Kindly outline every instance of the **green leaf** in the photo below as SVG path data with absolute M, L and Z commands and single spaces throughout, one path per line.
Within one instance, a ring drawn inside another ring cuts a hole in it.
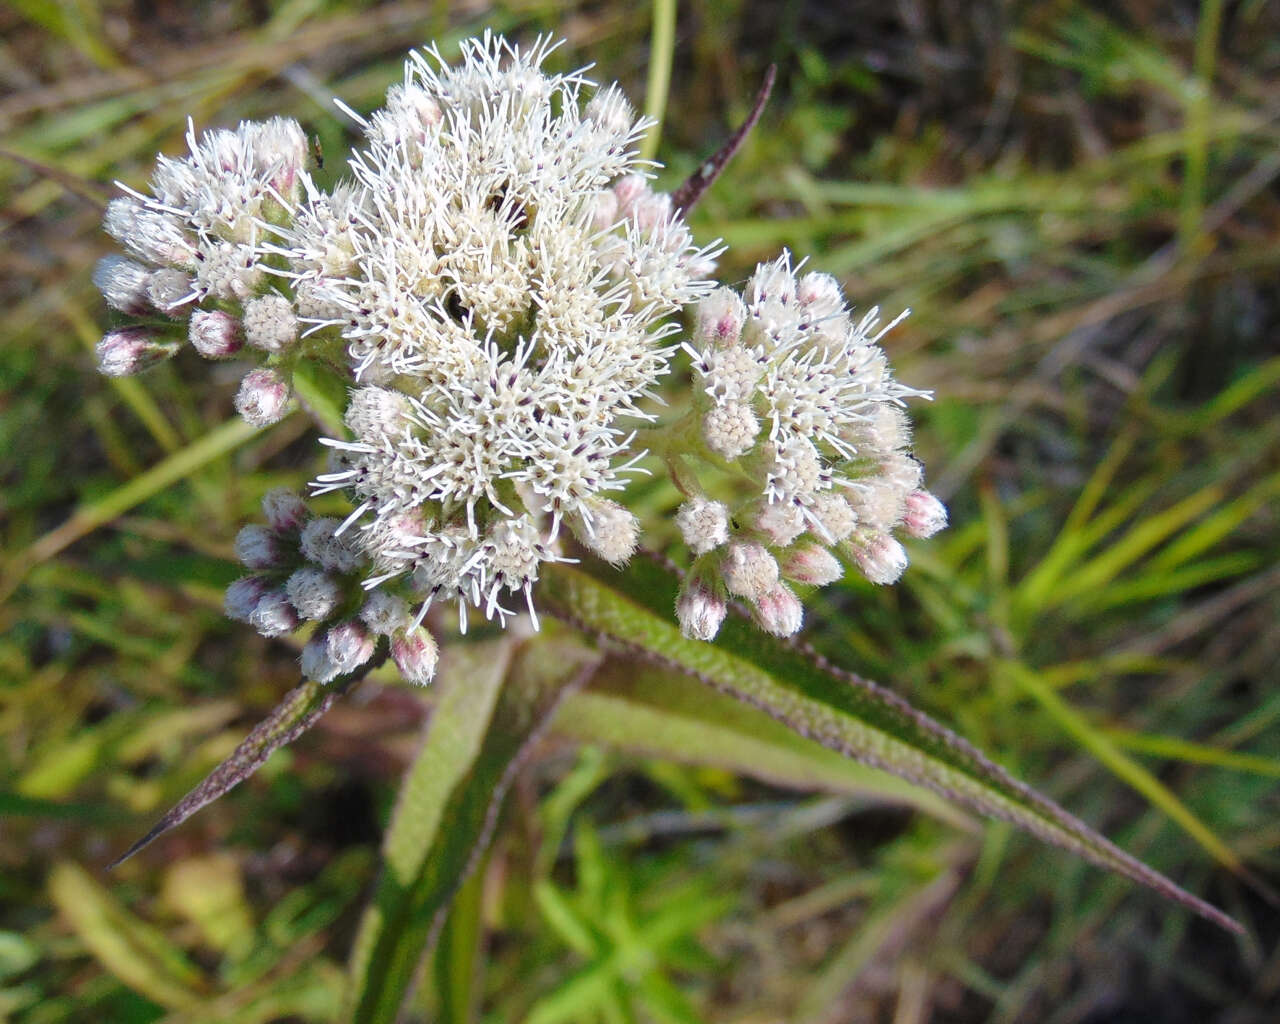
M 974 829 L 976 820 L 935 793 L 853 760 L 797 733 L 760 710 L 709 688 L 687 675 L 659 666 L 615 659 L 605 664 L 593 679 L 591 687 L 566 699 L 552 726 L 557 733 L 583 742 L 602 742 L 629 752 L 718 767 L 777 785 L 855 795 L 872 802 L 912 806 L 960 829 Z
M 451 650 L 445 657 L 438 685 L 443 691 L 428 725 L 425 743 L 406 777 L 384 841 L 384 871 L 363 919 L 352 954 L 348 1020 L 361 1024 L 396 1021 L 425 950 L 431 945 L 456 892 L 489 842 L 500 806 L 522 756 L 546 726 L 564 696 L 585 682 L 598 664 L 598 656 L 579 645 L 544 634 L 540 641 L 516 647 L 513 639 Z
M 291 742 L 313 725 L 354 679 L 349 678 L 345 683 L 340 680 L 325 687 L 309 680 L 288 693 L 265 720 L 255 727 L 235 751 L 162 817 L 147 833 L 111 864 L 112 868 L 131 857 L 162 835 L 181 824 L 200 809 L 227 792 L 254 773 L 276 749 Z
M 733 615 L 714 644 L 683 638 L 670 613 L 679 583 L 674 572 L 650 559 L 635 559 L 624 574 L 612 574 L 608 585 L 576 569 L 557 564 L 544 575 L 538 600 L 556 615 L 591 633 L 602 634 L 646 652 L 650 657 L 689 673 L 717 689 L 762 710 L 799 733 L 849 757 L 890 772 L 981 813 L 1019 825 L 1032 834 L 1148 887 L 1231 931 L 1242 931 L 1238 923 L 1119 848 L 1045 797 L 1014 778 L 968 743 L 884 688 L 834 666 L 800 645 L 780 642 Z
M 349 381 L 328 365 L 317 359 L 306 359 L 299 362 L 294 369 L 292 379 L 294 388 L 304 406 L 322 427 L 332 436 L 342 439 L 349 436 L 344 419 Z
M 131 988 L 164 1007 L 177 1010 L 193 1008 L 208 991 L 207 980 L 163 934 L 138 918 L 118 902 L 82 868 L 70 862 L 60 862 L 51 869 L 48 885 L 51 899 L 92 954 L 115 976 Z

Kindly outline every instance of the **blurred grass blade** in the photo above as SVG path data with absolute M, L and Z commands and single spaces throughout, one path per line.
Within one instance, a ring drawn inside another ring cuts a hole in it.
M 208 981 L 162 933 L 138 918 L 118 902 L 82 868 L 70 862 L 60 862 L 51 868 L 48 884 L 51 899 L 92 954 L 119 980 L 159 1005 L 174 1010 L 190 1009 L 197 1005 L 208 991 Z
M 1219 862 L 1238 874 L 1244 870 L 1240 858 L 1228 847 L 1175 795 L 1146 769 L 1132 760 L 1102 731 L 1094 727 L 1079 713 L 1054 692 L 1028 667 L 1016 662 L 1003 662 L 1001 667 L 1027 695 L 1033 698 L 1059 726 L 1117 776 L 1140 793 L 1173 820 Z
M 645 136 L 641 144 L 640 154 L 643 160 L 652 160 L 656 154 L 661 137 L 662 123 L 665 117 L 675 45 L 676 15 L 677 0 L 651 0 L 653 12 L 653 23 L 644 114 L 655 122 Z
M 544 729 L 565 695 L 586 681 L 598 663 L 598 656 L 578 645 L 545 637 L 515 650 L 511 639 L 449 651 L 438 684 L 443 691 L 428 726 L 425 744 L 406 776 L 384 843 L 384 870 L 361 924 L 352 954 L 348 1020 L 362 1024 L 396 1022 L 423 955 L 438 931 L 453 898 L 488 843 L 503 798 L 523 754 Z
M 1233 920 L 1120 849 L 1048 799 L 1018 781 L 964 740 L 880 686 L 837 668 L 798 646 L 781 643 L 735 616 L 727 621 L 717 644 L 707 644 L 683 638 L 671 615 L 678 583 L 673 572 L 651 560 L 635 559 L 625 574 L 611 574 L 610 585 L 559 564 L 545 574 L 539 598 L 552 612 L 592 633 L 601 633 L 634 647 L 768 713 L 796 731 L 843 754 L 927 787 L 975 811 L 1017 824 L 1034 835 L 1144 885 L 1231 931 L 1242 930 Z
M 40 538 L 6 567 L 6 578 L 0 586 L 0 600 L 5 600 L 32 567 L 52 557 L 79 539 L 245 442 L 260 430 L 238 417 L 218 426 L 198 440 L 171 455 L 149 470 L 101 497 L 81 505 L 66 521 Z
M 346 688 L 340 682 L 323 686 L 309 680 L 288 693 L 265 720 L 255 727 L 242 743 L 198 785 L 165 814 L 148 832 L 109 866 L 114 867 L 126 860 L 252 775 L 276 749 L 291 742 L 312 726 Z

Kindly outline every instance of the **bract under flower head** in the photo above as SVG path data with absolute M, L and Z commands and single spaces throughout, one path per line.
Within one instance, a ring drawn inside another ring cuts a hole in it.
M 633 147 L 647 123 L 635 119 L 616 86 L 598 92 L 583 106 L 589 84 L 580 72 L 553 75 L 541 67 L 553 47 L 542 40 L 526 51 L 488 35 L 462 44 L 462 61 L 451 68 L 435 52 L 411 57 L 385 108 L 366 119 L 367 148 L 352 160 L 355 182 L 336 213 L 332 197 L 315 195 L 299 212 L 287 240 L 299 290 L 320 313 L 312 325 L 340 325 L 357 378 L 380 388 L 355 393 L 348 422 L 354 441 L 331 441 L 340 463 L 317 486 L 352 490 L 365 513 L 365 543 L 381 577 L 410 572 L 429 599 L 456 597 L 494 615 L 502 591 L 528 591 L 564 522 L 591 547 L 600 543 L 601 494 L 621 488 L 627 418 L 645 416 L 640 404 L 667 366 L 673 313 L 708 290 L 700 279 L 714 253 L 693 249 L 687 227 L 634 176 L 641 166 Z M 636 531 L 609 520 L 610 556 L 625 557 Z M 618 220 L 600 229 L 600 209 L 618 210 Z M 418 521 L 417 533 L 401 528 L 407 514 Z M 622 199 L 609 190 L 625 181 Z

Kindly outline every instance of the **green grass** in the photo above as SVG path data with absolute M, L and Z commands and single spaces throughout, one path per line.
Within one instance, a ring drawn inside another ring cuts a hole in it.
M 723 279 L 737 282 L 784 245 L 841 278 L 855 303 L 914 313 L 887 341 L 899 379 L 937 394 L 915 408 L 918 451 L 953 513 L 949 531 L 915 546 L 904 583 L 887 591 L 851 582 L 813 596 L 806 638 L 835 661 L 897 690 L 1158 869 L 1232 913 L 1253 932 L 1239 942 L 1003 826 L 980 826 L 811 759 L 780 738 L 770 747 L 635 751 L 625 678 L 583 695 L 581 709 L 615 728 L 619 749 L 581 748 L 570 730 L 541 741 L 513 784 L 486 862 L 454 903 L 408 1020 L 775 1020 L 1022 1021 L 1275 1019 L 1278 919 L 1270 893 L 1280 867 L 1280 698 L 1276 697 L 1280 470 L 1275 339 L 1280 328 L 1280 135 L 1274 121 L 1280 22 L 1267 4 L 1124 5 L 1106 17 L 1076 2 L 1027 7 L 922 3 L 918 20 L 839 18 L 833 6 L 710 2 L 678 8 L 659 154 L 672 187 L 738 123 L 771 61 L 780 85 L 760 127 L 694 216 L 697 233 L 728 240 Z M 2 229 L 0 676 L 0 1015 L 19 1022 L 340 1020 L 344 972 L 400 776 L 415 756 L 425 704 L 384 671 L 248 782 L 109 875 L 101 869 L 221 759 L 296 682 L 296 651 L 221 618 L 233 537 L 266 489 L 310 476 L 314 439 L 302 415 L 256 434 L 228 420 L 234 382 L 183 358 L 143 378 L 115 382 L 93 375 L 89 352 L 107 318 L 88 274 L 109 247 L 93 200 L 115 179 L 141 185 L 158 150 L 177 152 L 189 113 L 199 126 L 288 112 L 335 155 L 350 143 L 326 96 L 369 110 L 398 74 L 403 49 L 436 38 L 443 47 L 486 24 L 514 35 L 567 34 L 561 63 L 594 61 L 638 103 L 655 94 L 648 6 L 517 3 L 490 8 L 332 2 L 162 5 L 149 23 L 129 4 L 14 4 L 0 12 L 0 150 Z M 640 482 L 635 499 L 658 511 L 677 501 L 669 486 Z

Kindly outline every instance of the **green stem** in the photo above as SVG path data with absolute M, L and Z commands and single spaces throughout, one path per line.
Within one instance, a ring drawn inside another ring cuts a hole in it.
M 653 23 L 648 81 L 646 90 L 645 115 L 655 122 L 646 136 L 641 148 L 641 157 L 646 160 L 652 160 L 656 154 L 661 136 L 661 129 L 667 104 L 675 42 L 676 10 L 676 0 L 653 0 Z

